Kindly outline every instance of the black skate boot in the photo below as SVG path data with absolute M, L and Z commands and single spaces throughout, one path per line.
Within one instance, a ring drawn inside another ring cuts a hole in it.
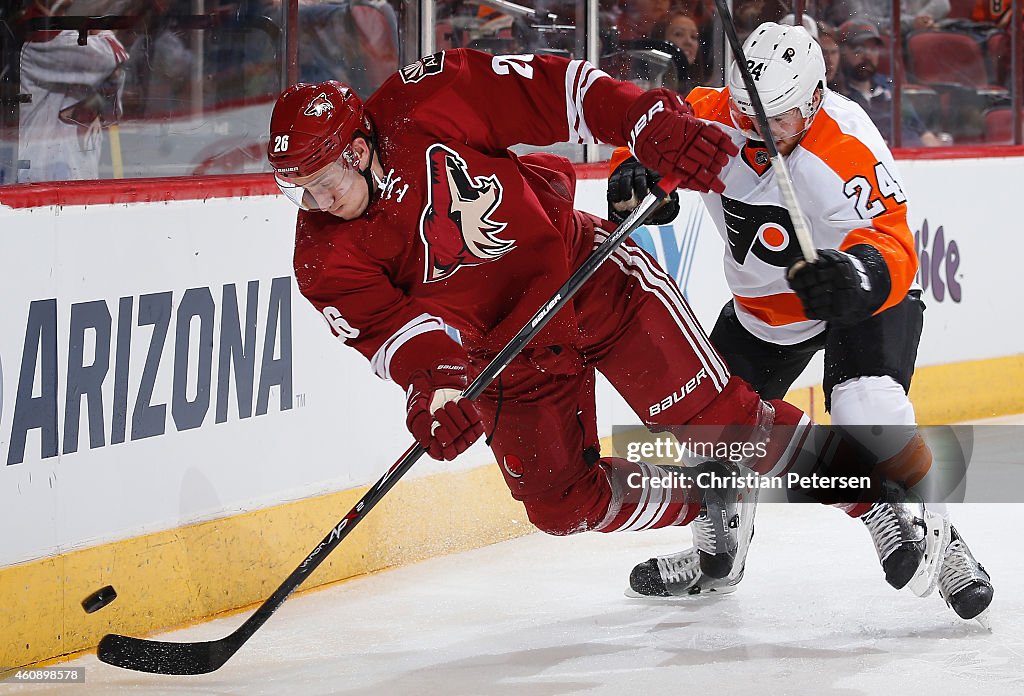
M 691 547 L 679 553 L 650 559 L 635 566 L 630 576 L 628 589 L 626 595 L 632 597 L 683 597 L 716 594 L 728 594 L 734 591 L 742 580 L 745 567 L 745 557 L 750 538 L 747 544 L 740 545 L 742 550 L 737 556 L 735 571 L 724 578 L 711 578 L 700 571 L 700 553 L 696 547 Z M 753 509 L 755 503 L 748 503 L 749 508 Z
M 713 489 L 703 488 L 703 504 L 700 514 L 691 524 L 695 546 L 676 554 L 653 558 L 635 566 L 630 576 L 629 596 L 666 597 L 690 596 L 705 593 L 728 593 L 734 591 L 743 576 L 746 556 L 753 533 L 758 488 L 721 487 Z M 731 476 L 742 471 L 734 466 L 711 462 L 697 467 L 694 476 L 702 472 L 713 472 L 719 476 Z
M 939 574 L 938 585 L 940 595 L 958 616 L 966 620 L 976 619 L 988 629 L 987 611 L 993 599 L 994 591 L 989 574 L 976 560 L 955 528 L 951 528 L 951 541 L 947 547 Z
M 884 482 L 882 497 L 860 518 L 868 528 L 887 581 L 892 586 L 898 590 L 909 585 L 912 592 L 920 596 L 927 596 L 934 589 L 938 576 L 939 565 L 948 540 L 949 523 L 940 515 L 927 511 L 924 505 L 901 486 L 891 482 Z
M 635 597 L 669 597 L 686 595 L 701 575 L 699 561 L 699 554 L 696 548 L 691 547 L 680 553 L 652 558 L 635 566 L 630 575 L 627 595 Z

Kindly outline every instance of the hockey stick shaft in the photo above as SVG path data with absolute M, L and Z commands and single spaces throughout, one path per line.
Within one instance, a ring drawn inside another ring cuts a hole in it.
M 243 624 L 225 638 L 210 642 L 176 643 L 150 640 L 112 634 L 103 637 L 97 651 L 100 661 L 126 669 L 163 674 L 201 674 L 217 670 L 252 636 L 412 467 L 425 452 L 421 445 L 415 443 L 367 492 L 282 583 Z M 476 399 L 573 296 L 632 231 L 639 227 L 666 194 L 676 188 L 676 182 L 663 180 L 659 190 L 646 196 L 625 221 L 603 241 L 544 305 L 532 317 L 463 392 L 463 398 Z
M 109 126 L 108 131 L 111 157 L 112 171 L 113 177 L 117 179 L 124 178 L 123 161 L 119 125 L 115 123 Z
M 784 205 L 789 210 L 797 240 L 805 260 L 811 264 L 818 259 L 809 229 L 800 207 L 788 168 L 775 143 L 765 110 L 738 37 L 732 17 L 726 0 L 715 0 L 716 5 L 726 34 L 752 104 L 761 133 L 773 167 L 776 173 L 777 180 Z

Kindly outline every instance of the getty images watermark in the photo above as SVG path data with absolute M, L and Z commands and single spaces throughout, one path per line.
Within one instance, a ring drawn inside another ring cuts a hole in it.
M 720 489 L 724 488 L 790 490 L 870 489 L 873 484 L 870 476 L 828 476 L 790 472 L 783 476 L 763 477 L 743 468 L 731 473 L 709 470 L 695 472 L 682 468 L 669 466 L 631 473 L 627 478 L 627 485 L 634 489 Z M 741 464 L 767 456 L 767 443 L 678 440 L 671 436 L 663 435 L 640 441 L 626 442 L 625 459 L 633 463 L 656 461 L 662 464 L 684 465 L 690 462 L 714 460 Z
M 915 426 L 909 425 L 820 426 L 775 426 L 760 433 L 750 426 L 660 426 L 657 433 L 635 425 L 613 426 L 611 456 L 623 458 L 637 466 L 628 482 L 628 494 L 644 496 L 653 488 L 678 489 L 682 497 L 692 495 L 692 489 L 735 487 L 760 490 L 759 502 L 873 502 L 880 497 L 884 484 L 916 479 L 910 490 L 925 503 L 1024 503 L 1024 466 L 1020 466 L 1020 453 L 1024 447 L 1024 428 L 1017 424 Z M 781 463 L 777 449 L 798 442 Z M 756 476 L 752 470 L 770 472 L 770 476 Z M 831 455 L 842 445 L 843 456 Z M 722 466 L 707 466 L 710 461 Z

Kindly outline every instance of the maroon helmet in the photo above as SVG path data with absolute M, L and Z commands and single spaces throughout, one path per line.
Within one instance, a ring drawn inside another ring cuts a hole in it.
M 288 88 L 280 95 L 273 110 L 267 154 L 269 162 L 277 174 L 287 177 L 307 176 L 335 161 L 344 154 L 357 131 L 370 135 L 370 124 L 365 114 L 363 102 L 353 90 L 343 83 L 334 80 L 316 84 L 299 83 Z

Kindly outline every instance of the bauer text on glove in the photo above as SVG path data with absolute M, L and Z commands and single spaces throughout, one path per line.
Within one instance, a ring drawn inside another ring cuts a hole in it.
M 461 393 L 468 383 L 465 364 L 457 362 L 443 362 L 431 368 L 418 370 L 410 375 L 407 403 L 407 427 L 420 445 L 435 459 L 451 460 L 469 448 L 483 433 L 483 426 L 476 405 L 470 400 L 461 397 Z
M 627 111 L 625 125 L 628 135 L 628 145 L 638 161 L 664 177 L 680 177 L 680 186 L 703 192 L 714 191 L 721 194 L 725 187 L 719 176 L 731 156 L 738 154 L 738 149 L 726 133 L 713 124 L 705 123 L 693 116 L 691 107 L 676 93 L 668 89 L 661 88 L 640 94 Z

